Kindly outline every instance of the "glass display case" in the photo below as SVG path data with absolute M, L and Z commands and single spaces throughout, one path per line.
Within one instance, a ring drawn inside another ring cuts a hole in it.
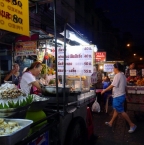
M 89 76 L 67 76 L 66 79 L 66 85 L 70 87 L 71 91 L 74 92 L 81 91 L 79 92 L 89 91 L 90 89 L 91 81 L 91 77 Z

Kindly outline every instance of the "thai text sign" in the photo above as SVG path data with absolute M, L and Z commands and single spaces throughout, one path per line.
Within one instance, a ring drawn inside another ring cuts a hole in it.
M 82 75 L 91 76 L 93 72 L 93 46 L 70 46 L 72 47 L 67 47 L 66 54 L 66 75 Z M 58 48 L 58 57 L 57 59 L 58 63 L 57 61 L 58 69 L 58 74 L 63 75 L 64 71 L 64 48 Z
M 95 58 L 96 62 L 101 62 L 106 61 L 106 52 L 96 52 L 95 54 Z
M 137 72 L 136 69 L 132 69 L 131 71 L 130 69 L 130 76 L 137 76 Z
M 0 0 L 0 29 L 1 29 L 16 33 L 28 36 L 30 35 L 29 32 L 29 9 L 28 0 Z
M 22 56 L 33 55 L 37 55 L 37 50 L 36 52 L 37 46 L 37 42 L 35 41 L 28 41 L 26 42 L 17 42 L 15 45 L 15 55 L 18 56 Z
M 104 64 L 104 72 L 113 72 L 114 64 L 112 63 L 106 63 L 108 64 Z

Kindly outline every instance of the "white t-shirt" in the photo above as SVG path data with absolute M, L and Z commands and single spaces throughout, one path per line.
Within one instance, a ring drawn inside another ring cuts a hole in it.
M 116 97 L 118 97 L 125 94 L 126 93 L 125 90 L 127 82 L 126 84 L 126 78 L 124 74 L 123 73 L 119 73 L 115 75 L 113 81 L 111 85 L 114 86 L 113 89 L 113 95 L 114 99 Z
M 32 85 L 31 83 L 36 81 L 36 78 L 29 72 L 25 72 L 22 76 L 20 83 L 20 87 L 23 92 L 27 94 L 30 94 L 30 92 Z

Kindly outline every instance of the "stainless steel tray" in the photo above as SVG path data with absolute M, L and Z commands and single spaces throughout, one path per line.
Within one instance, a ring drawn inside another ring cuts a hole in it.
M 0 135 L 0 145 L 14 145 L 18 142 L 20 141 L 27 136 L 28 133 L 30 128 L 30 124 L 34 123 L 33 122 L 32 120 L 22 119 L 10 119 L 6 118 L 8 119 L 3 119 L 7 122 L 10 121 L 14 121 L 18 123 L 21 127 L 20 129 L 13 133 L 6 135 Z
M 15 108 L 1 109 L 0 110 L 0 118 L 6 118 L 4 117 L 9 118 L 23 118 L 21 119 L 25 118 L 26 111 L 27 111 L 30 106 L 30 104 L 22 107 Z M 15 116 L 17 117 L 13 117 L 13 115 Z

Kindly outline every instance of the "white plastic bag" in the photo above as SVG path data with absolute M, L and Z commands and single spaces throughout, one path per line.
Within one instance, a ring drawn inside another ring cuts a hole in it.
M 97 103 L 97 99 L 96 99 L 92 106 L 92 112 L 100 112 L 100 106 L 98 102 Z

